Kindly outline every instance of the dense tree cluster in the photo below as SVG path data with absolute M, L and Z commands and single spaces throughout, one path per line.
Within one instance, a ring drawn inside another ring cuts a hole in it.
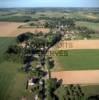
M 27 32 L 25 33 L 23 33 L 18 36 L 17 35 L 17 40 L 20 44 L 21 43 L 30 39 L 33 37 L 33 33 Z
M 86 28 L 88 27 L 81 26 L 80 26 L 76 27 L 76 28 L 82 36 L 87 38 L 91 38 L 90 34 L 91 36 L 91 34 L 95 34 L 95 31 L 91 29 Z
M 6 53 L 11 54 L 19 54 L 21 51 L 21 47 L 20 47 L 16 45 L 12 45 L 10 46 L 9 46 L 7 51 L 6 52 Z
M 11 47 L 10 45 L 5 53 L 5 59 L 11 61 L 18 62 L 22 62 L 22 47 L 15 45 L 11 45 Z

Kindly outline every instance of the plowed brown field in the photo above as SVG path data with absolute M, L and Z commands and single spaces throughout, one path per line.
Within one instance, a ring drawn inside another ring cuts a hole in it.
M 91 84 L 99 84 L 99 70 L 85 70 L 83 71 L 66 71 L 52 72 L 52 76 L 53 78 L 62 79 L 63 80 L 63 84 L 80 84 L 84 85 Z
M 14 37 L 22 33 L 27 32 L 34 32 L 32 33 L 38 32 L 42 32 L 46 33 L 49 32 L 49 29 L 41 28 L 18 28 L 19 26 L 25 24 L 23 23 L 8 22 L 0 22 L 0 37 L 6 37 L 4 36 L 9 37 Z
M 77 50 L 82 49 L 99 49 L 99 40 L 71 40 L 69 41 L 62 41 L 56 45 L 52 48 L 49 50 L 72 50 L 79 49 Z

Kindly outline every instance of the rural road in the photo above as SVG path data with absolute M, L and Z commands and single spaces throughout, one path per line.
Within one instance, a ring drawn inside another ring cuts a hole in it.
M 81 71 L 77 70 L 79 71 L 66 71 L 52 72 L 52 76 L 53 78 L 57 78 L 58 80 L 61 79 L 63 80 L 63 84 L 80 84 L 84 85 L 91 84 L 99 84 L 99 70 L 85 70 Z

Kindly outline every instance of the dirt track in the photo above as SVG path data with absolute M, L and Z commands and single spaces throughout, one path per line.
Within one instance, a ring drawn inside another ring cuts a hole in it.
M 25 23 L 21 23 L 9 22 L 0 22 L 0 37 L 14 37 L 22 33 L 27 32 L 34 32 L 32 33 L 37 32 L 41 32 L 41 31 L 45 33 L 50 31 L 48 30 L 50 29 L 40 28 L 18 28 L 19 26 L 24 24 Z
M 80 84 L 84 85 L 91 84 L 99 84 L 99 70 L 88 70 L 84 71 L 64 71 L 56 72 L 52 72 L 52 76 L 53 78 L 62 79 L 63 80 L 63 84 Z

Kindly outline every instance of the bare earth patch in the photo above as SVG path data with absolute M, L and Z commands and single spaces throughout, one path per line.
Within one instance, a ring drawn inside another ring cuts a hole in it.
M 99 84 L 99 70 L 86 70 L 84 71 L 66 71 L 52 72 L 52 76 L 53 78 L 62 79 L 63 80 L 63 84 L 80 84 L 84 85 L 91 84 Z

